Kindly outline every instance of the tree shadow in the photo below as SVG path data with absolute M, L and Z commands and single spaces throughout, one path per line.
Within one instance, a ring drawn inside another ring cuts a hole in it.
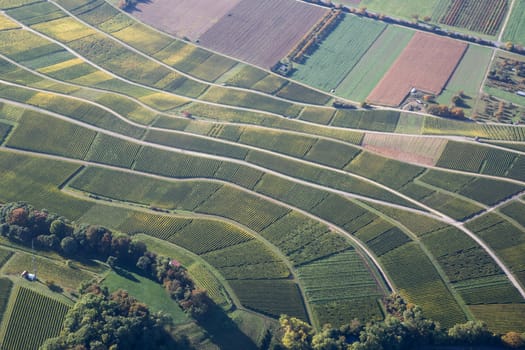
M 112 268 L 118 275 L 136 283 L 140 282 L 132 273 L 122 268 L 116 266 Z
M 210 308 L 204 319 L 198 320 L 198 324 L 207 331 L 211 341 L 217 345 L 222 350 L 235 350 L 239 349 L 248 350 L 254 350 L 258 349 L 255 343 L 245 334 L 240 330 L 233 320 L 228 317 L 224 310 L 213 303 Z

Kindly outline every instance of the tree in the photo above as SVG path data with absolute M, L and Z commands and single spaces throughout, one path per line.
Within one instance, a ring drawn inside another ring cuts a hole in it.
M 510 331 L 501 337 L 502 342 L 508 347 L 517 349 L 518 348 L 525 347 L 525 332 L 524 334 L 520 334 L 516 332 Z
M 167 330 L 172 324 L 171 320 L 167 315 L 151 313 L 148 307 L 131 296 L 126 292 L 120 290 L 110 294 L 95 285 L 87 288 L 88 292 L 82 296 L 67 314 L 59 337 L 47 340 L 41 348 L 45 350 L 80 349 L 167 349 L 176 349 L 177 345 Z
M 311 326 L 307 323 L 296 318 L 283 315 L 279 318 L 280 325 L 284 332 L 282 339 L 282 343 L 286 349 L 297 350 L 305 350 L 310 349 L 310 344 L 312 340 L 313 330 Z
M 56 250 L 60 244 L 60 240 L 57 236 L 53 234 L 54 235 L 39 235 L 36 237 L 36 241 L 39 246 L 45 249 Z
M 50 226 L 50 230 L 49 230 L 51 234 L 54 234 L 61 238 L 67 233 L 66 226 L 65 222 L 59 219 L 53 220 Z
M 18 207 L 20 208 L 13 209 L 9 215 L 9 217 L 7 221 L 7 223 L 11 225 L 26 226 L 28 222 L 28 210 L 24 207 Z
M 61 240 L 60 245 L 61 248 L 63 253 L 67 256 L 72 256 L 76 254 L 78 250 L 78 244 L 76 240 L 72 237 L 71 236 L 67 236 Z
M 456 343 L 463 344 L 489 344 L 493 338 L 493 334 L 489 331 L 486 324 L 480 321 L 469 321 L 462 324 L 457 324 L 448 330 L 448 334 L 452 341 Z
M 312 348 L 315 350 L 341 350 L 345 349 L 345 338 L 340 332 L 333 328 L 332 328 L 330 324 L 323 325 L 322 331 L 316 334 L 312 338 Z
M 144 255 L 140 257 L 137 262 L 136 267 L 143 271 L 148 272 L 151 270 L 152 263 L 151 259 L 147 256 L 144 256 Z

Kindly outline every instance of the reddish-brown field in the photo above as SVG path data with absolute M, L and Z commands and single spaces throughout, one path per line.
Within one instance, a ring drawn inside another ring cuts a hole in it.
M 459 41 L 430 34 L 417 32 L 407 46 L 383 78 L 366 99 L 371 103 L 389 106 L 397 106 L 401 104 L 412 88 L 435 94 L 440 94 L 462 57 L 468 45 Z
M 219 1 L 215 0 L 153 0 L 145 2 L 138 1 L 136 8 L 131 14 L 142 21 L 170 34 L 180 37 L 186 37 L 195 40 L 221 19 L 231 9 L 242 0 L 223 0 Z
M 389 135 L 370 133 L 366 133 L 362 141 L 362 146 L 366 149 L 384 156 L 402 161 L 424 165 L 434 166 L 439 159 L 447 143 L 446 139 L 401 135 Z
M 201 45 L 217 51 L 266 68 L 271 67 L 287 54 L 300 39 L 327 13 L 327 9 L 296 0 L 242 0 L 213 26 L 206 31 L 199 39 Z

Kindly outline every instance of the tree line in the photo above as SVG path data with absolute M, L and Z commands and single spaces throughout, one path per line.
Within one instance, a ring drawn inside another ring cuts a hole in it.
M 81 259 L 96 259 L 105 261 L 112 267 L 120 267 L 137 270 L 141 274 L 163 285 L 171 297 L 178 302 L 182 309 L 196 319 L 201 318 L 205 316 L 212 302 L 207 295 L 206 291 L 197 289 L 184 267 L 167 257 L 156 254 L 148 250 L 146 245 L 138 240 L 134 240 L 125 234 L 115 234 L 107 228 L 98 225 L 74 224 L 65 218 L 44 210 L 38 210 L 23 202 L 6 203 L 0 207 L 0 234 L 10 240 L 26 246 L 32 246 L 38 249 L 54 251 L 68 258 Z
M 318 332 L 307 323 L 295 318 L 284 315 L 279 319 L 280 327 L 270 346 L 272 350 L 395 350 L 421 349 L 430 346 L 469 346 L 482 345 L 503 346 L 516 349 L 525 347 L 525 333 L 509 332 L 502 336 L 491 333 L 483 321 L 471 321 L 461 324 L 457 324 L 448 330 L 441 328 L 439 323 L 425 317 L 422 310 L 419 306 L 408 303 L 398 294 L 393 294 L 385 300 L 386 316 L 383 321 L 376 321 L 363 324 L 356 319 L 349 324 L 336 328 L 326 325 Z

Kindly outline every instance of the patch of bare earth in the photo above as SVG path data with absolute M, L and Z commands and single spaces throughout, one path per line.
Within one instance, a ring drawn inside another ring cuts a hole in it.
M 186 37 L 192 40 L 195 40 L 215 24 L 234 7 L 242 0 L 152 0 L 148 2 L 138 2 L 132 15 L 144 22 L 160 30 L 179 37 Z
M 199 38 L 200 44 L 206 47 L 265 68 L 271 67 L 286 55 L 315 24 L 327 13 L 328 9 L 295 0 L 243 0 L 233 8 L 217 23 L 210 28 Z
M 459 41 L 431 34 L 417 32 L 395 62 L 379 83 L 370 94 L 367 99 L 370 103 L 389 106 L 399 106 L 413 88 L 437 95 L 442 91 L 465 52 L 468 45 Z
M 366 133 L 362 142 L 362 146 L 366 149 L 384 156 L 395 159 L 427 166 L 434 166 L 439 159 L 447 143 L 447 139 L 414 136 L 406 135 L 387 135 L 372 133 Z

